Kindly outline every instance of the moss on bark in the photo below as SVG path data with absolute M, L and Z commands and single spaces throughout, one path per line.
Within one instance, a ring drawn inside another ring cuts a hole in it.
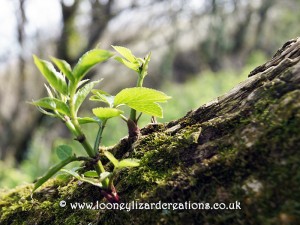
M 111 210 L 71 209 L 69 203 L 81 202 L 104 202 L 98 188 L 85 184 L 80 184 L 75 180 L 63 181 L 53 179 L 31 198 L 30 193 L 32 184 L 2 193 L 0 199 L 0 224 L 7 224 L 296 224 L 300 219 L 300 153 L 300 39 L 295 39 L 284 45 L 269 62 L 255 69 L 247 80 L 225 95 L 189 113 L 185 117 L 167 124 L 153 124 L 141 130 L 142 137 L 132 145 L 125 139 L 111 149 L 118 158 L 131 156 L 141 159 L 141 167 L 121 172 L 116 181 L 116 186 L 122 201 L 128 203 L 134 201 L 148 203 L 183 203 L 177 207 L 194 203 L 231 203 L 230 207 L 237 203 L 242 209 L 209 210 L 205 209 L 184 209 L 122 210 Z M 59 203 L 63 200 L 67 203 L 66 207 L 60 207 Z

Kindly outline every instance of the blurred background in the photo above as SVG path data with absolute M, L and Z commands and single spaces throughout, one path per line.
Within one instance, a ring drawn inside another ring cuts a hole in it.
M 44 116 L 35 108 L 26 102 L 45 96 L 44 79 L 33 64 L 32 55 L 49 60 L 49 55 L 64 59 L 73 65 L 83 53 L 97 46 L 106 49 L 112 50 L 111 45 L 120 45 L 130 48 L 136 56 L 142 57 L 151 51 L 152 57 L 149 68 L 149 76 L 146 77 L 145 86 L 160 89 L 174 98 L 168 103 L 163 105 L 165 118 L 158 122 L 167 122 L 183 116 L 189 111 L 225 93 L 241 81 L 246 79 L 249 72 L 272 56 L 285 41 L 299 36 L 300 0 L 121 0 L 0 0 L 0 158 L 0 188 L 9 188 L 30 181 L 41 175 L 54 163 L 58 161 L 54 153 L 55 146 L 63 143 L 72 145 L 77 153 L 81 155 L 81 149 L 61 122 Z M 112 94 L 116 94 L 122 88 L 135 85 L 136 75 L 113 60 L 100 65 L 88 75 L 90 79 L 105 78 L 98 87 Z M 102 145 L 112 145 L 126 135 L 126 128 L 121 120 L 109 121 Z M 91 115 L 90 108 L 96 107 L 95 103 L 87 102 L 81 111 L 80 115 Z M 90 140 L 93 140 L 97 127 L 91 125 L 84 128 Z M 150 122 L 150 118 L 143 116 L 142 126 Z

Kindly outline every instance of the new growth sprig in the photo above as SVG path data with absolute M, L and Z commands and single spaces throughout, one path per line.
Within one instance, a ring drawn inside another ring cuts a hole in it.
M 55 117 L 63 121 L 75 138 L 82 146 L 85 151 L 85 155 L 81 156 L 76 156 L 73 152 L 71 147 L 66 145 L 61 145 L 55 150 L 61 162 L 49 169 L 45 175 L 38 179 L 33 188 L 33 192 L 60 170 L 84 182 L 100 187 L 102 193 L 109 202 L 118 202 L 119 198 L 113 182 L 118 171 L 124 168 L 139 166 L 139 160 L 131 158 L 118 160 L 114 157 L 112 153 L 105 150 L 99 153 L 99 149 L 103 132 L 106 124 L 109 119 L 118 117 L 125 121 L 128 127 L 129 137 L 133 141 L 137 139 L 139 135 L 138 121 L 142 113 L 157 117 L 163 117 L 163 111 L 159 104 L 167 101 L 170 97 L 159 91 L 152 89 L 143 87 L 143 81 L 147 73 L 148 66 L 150 59 L 150 53 L 144 59 L 135 57 L 129 49 L 118 46 L 112 46 L 122 57 L 117 56 L 113 58 L 129 68 L 135 71 L 138 75 L 136 87 L 126 88 L 122 90 L 114 96 L 100 89 L 92 89 L 102 80 L 92 81 L 88 79 L 84 79 L 86 75 L 95 65 L 106 61 L 115 55 L 108 50 L 96 49 L 89 51 L 83 55 L 73 69 L 66 61 L 52 57 L 51 62 L 39 59 L 37 56 L 33 56 L 35 64 L 48 83 L 45 86 L 48 96 L 32 102 L 41 112 L 49 116 Z M 79 117 L 78 113 L 81 106 L 84 101 L 91 92 L 93 93 L 89 100 L 103 102 L 107 107 L 98 107 L 91 110 L 95 117 Z M 75 161 L 91 161 L 95 169 L 80 173 L 76 170 L 66 170 L 62 168 L 68 164 Z M 99 127 L 96 139 L 92 145 L 87 139 L 82 127 L 85 123 L 96 123 Z M 106 171 L 102 162 L 104 156 L 112 163 L 114 167 L 113 171 Z M 129 117 L 126 117 L 122 109 L 125 105 L 131 109 Z

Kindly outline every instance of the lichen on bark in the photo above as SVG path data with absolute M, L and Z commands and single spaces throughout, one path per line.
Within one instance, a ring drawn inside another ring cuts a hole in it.
M 141 130 L 141 137 L 132 145 L 125 139 L 111 149 L 118 158 L 131 156 L 141 159 L 141 166 L 131 170 L 122 171 L 116 179 L 116 185 L 122 202 L 128 203 L 134 201 L 148 203 L 154 202 L 175 203 L 193 202 L 220 203 L 240 202 L 241 210 L 158 210 L 133 210 L 129 211 L 111 210 L 72 210 L 68 205 L 63 208 L 59 206 L 59 201 L 74 202 L 89 202 L 104 201 L 98 189 L 87 184 L 80 184 L 74 180 L 64 181 L 53 179 L 31 198 L 30 193 L 32 184 L 1 193 L 0 202 L 0 224 L 7 224 L 296 224 L 300 219 L 300 169 L 300 61 L 300 38 L 287 42 L 274 56 L 271 60 L 251 72 L 249 78 L 240 84 L 228 93 L 209 103 L 191 111 L 184 117 L 166 124 L 151 124 Z

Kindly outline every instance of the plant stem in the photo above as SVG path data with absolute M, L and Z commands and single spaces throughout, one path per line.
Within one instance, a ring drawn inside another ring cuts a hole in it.
M 94 151 L 96 155 L 100 152 L 98 150 L 101 142 L 103 131 L 105 127 L 107 120 L 108 119 L 104 120 L 103 120 L 99 126 L 98 132 L 96 138 L 94 146 Z
M 89 142 L 87 140 L 83 132 L 77 119 L 77 113 L 75 109 L 75 98 L 74 98 L 76 91 L 78 83 L 77 83 L 73 85 L 75 86 L 74 87 L 70 94 L 70 102 L 69 100 L 70 114 L 71 118 L 70 118 L 66 116 L 65 118 L 66 124 L 67 126 L 76 137 L 76 140 L 80 142 L 80 143 L 86 151 L 88 155 L 92 158 L 97 158 L 97 154 L 96 153 Z M 101 173 L 105 172 L 105 170 L 101 160 L 98 160 L 94 167 L 99 177 Z M 106 178 L 103 182 L 103 184 L 104 188 L 108 188 L 109 182 L 108 178 L 107 180 Z
M 49 169 L 45 175 L 37 180 L 32 191 L 33 192 L 44 183 L 60 170 L 65 166 L 72 162 L 77 161 L 81 161 L 88 160 L 84 157 L 77 157 L 74 155 L 66 159 L 61 161 L 57 164 Z
M 65 116 L 64 118 L 66 125 L 68 128 L 76 138 L 76 140 L 80 142 L 86 151 L 89 156 L 93 158 L 95 155 L 91 146 L 86 139 L 85 135 L 83 133 L 79 127 L 74 124 L 68 116 Z
M 136 87 L 142 87 L 143 85 L 144 74 L 144 70 L 143 69 L 139 72 L 138 77 L 138 78 L 137 82 Z M 135 109 L 131 109 L 130 114 L 130 118 L 133 122 L 137 124 L 136 111 Z

